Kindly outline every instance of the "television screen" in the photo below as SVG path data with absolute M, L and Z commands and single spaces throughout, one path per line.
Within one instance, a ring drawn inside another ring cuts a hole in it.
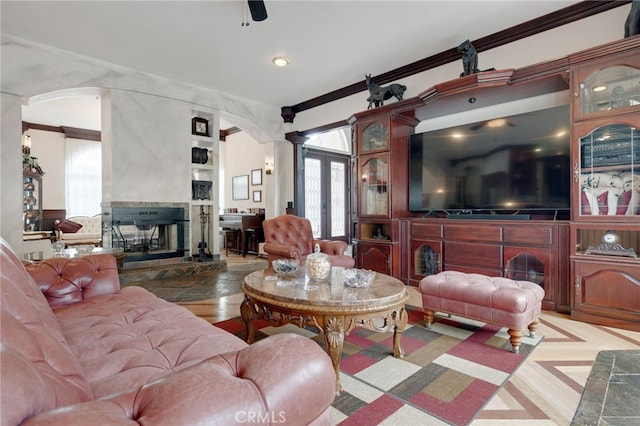
M 410 137 L 409 194 L 409 210 L 420 212 L 475 210 L 483 211 L 570 209 L 570 161 L 569 106 L 561 106 L 444 129 L 415 134 Z

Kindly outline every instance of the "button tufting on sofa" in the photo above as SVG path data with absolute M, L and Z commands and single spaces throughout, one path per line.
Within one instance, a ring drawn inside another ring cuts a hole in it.
M 242 410 L 254 410 L 256 415 L 272 412 L 285 413 L 288 424 L 329 425 L 336 380 L 331 360 L 322 348 L 313 340 L 291 333 L 278 334 L 249 345 L 234 335 L 212 325 L 180 306 L 162 300 L 141 287 L 133 286 L 120 288 L 115 258 L 102 254 L 77 258 L 55 258 L 24 265 L 0 237 L 1 344 L 2 382 L 0 424 L 93 424 L 97 423 L 130 424 L 133 418 L 144 418 L 147 424 L 236 424 L 236 414 Z

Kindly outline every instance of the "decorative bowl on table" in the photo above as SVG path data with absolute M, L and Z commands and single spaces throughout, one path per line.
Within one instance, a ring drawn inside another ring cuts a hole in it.
M 346 268 L 343 272 L 343 278 L 345 286 L 353 288 L 358 288 L 367 287 L 373 282 L 375 275 L 375 271 L 363 269 L 350 268 Z
M 277 259 L 272 261 L 272 266 L 273 268 L 279 276 L 290 276 L 294 275 L 298 269 L 299 265 L 299 260 L 295 259 Z
M 86 255 L 92 253 L 95 247 L 94 245 L 77 245 L 79 246 L 75 246 L 75 247 L 77 254 L 82 255 Z

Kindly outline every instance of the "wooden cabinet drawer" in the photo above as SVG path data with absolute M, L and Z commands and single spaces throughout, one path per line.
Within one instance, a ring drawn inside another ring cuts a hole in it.
M 455 264 L 445 264 L 443 270 L 451 270 L 470 274 L 471 273 L 480 274 L 491 277 L 502 277 L 502 270 L 499 268 L 486 268 L 479 266 L 463 266 Z
M 507 243 L 517 243 L 533 245 L 551 245 L 553 240 L 553 230 L 552 226 L 544 225 L 538 225 L 540 226 L 516 227 L 507 226 L 503 228 L 504 242 Z
M 416 239 L 434 238 L 438 238 L 438 239 L 442 237 L 442 225 L 437 224 L 415 223 L 411 223 L 411 238 Z
M 470 223 L 467 225 L 445 225 L 444 230 L 444 238 L 447 240 L 470 241 L 497 242 L 501 241 L 502 228 L 498 226 L 479 226 L 476 224 Z
M 502 266 L 502 247 L 498 245 L 474 243 L 444 242 L 444 255 L 446 264 L 473 265 L 477 265 L 486 268 L 496 268 L 500 270 Z

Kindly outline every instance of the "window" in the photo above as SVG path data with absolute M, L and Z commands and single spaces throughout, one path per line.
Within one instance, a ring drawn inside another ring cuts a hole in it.
M 350 154 L 351 150 L 351 128 L 348 126 L 334 129 L 326 132 L 309 135 L 307 140 L 304 145 L 326 151 L 331 151 Z
M 92 216 L 100 213 L 102 196 L 101 189 L 102 170 L 101 151 L 101 142 L 73 139 L 66 139 L 65 145 L 66 149 L 66 171 L 65 175 L 66 207 L 68 217 L 80 215 Z

